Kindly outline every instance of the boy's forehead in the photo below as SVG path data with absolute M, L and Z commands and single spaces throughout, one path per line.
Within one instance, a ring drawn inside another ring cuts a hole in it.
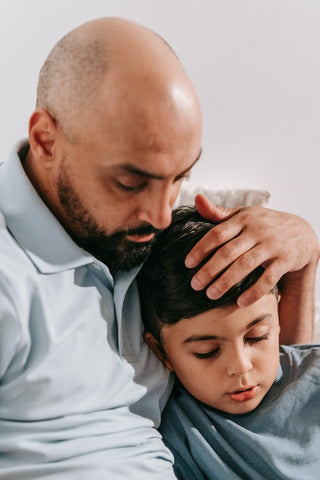
M 240 307 L 235 304 L 224 307 L 214 308 L 189 318 L 183 319 L 172 325 L 163 325 L 161 333 L 164 339 L 169 335 L 175 334 L 177 340 L 183 343 L 189 343 L 193 341 L 198 337 L 222 338 L 226 333 L 239 334 L 245 331 L 260 323 L 278 322 L 277 300 L 273 294 L 267 294 L 256 302 L 248 307 Z

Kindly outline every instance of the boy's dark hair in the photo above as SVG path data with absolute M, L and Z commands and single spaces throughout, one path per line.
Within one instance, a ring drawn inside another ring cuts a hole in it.
M 246 290 L 255 283 L 264 270 L 261 266 L 257 268 L 241 281 L 234 286 L 220 298 L 216 300 L 209 299 L 206 294 L 206 289 L 196 292 L 191 286 L 191 280 L 194 275 L 208 259 L 203 260 L 196 268 L 190 269 L 185 266 L 185 258 L 193 247 L 215 224 L 203 218 L 194 207 L 183 206 L 173 211 L 172 222 L 168 228 L 159 234 L 150 255 L 141 270 L 138 276 L 139 289 L 141 293 L 141 303 L 143 319 L 146 331 L 151 332 L 156 339 L 161 343 L 161 324 L 174 324 L 184 318 L 190 318 L 213 308 L 223 307 L 235 304 L 238 297 Z

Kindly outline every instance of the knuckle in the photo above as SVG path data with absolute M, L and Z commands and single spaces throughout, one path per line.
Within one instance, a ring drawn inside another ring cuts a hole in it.
M 211 281 L 214 280 L 215 276 L 216 276 L 214 272 L 213 267 L 209 261 L 204 265 L 198 273 L 197 276 L 201 282 L 201 283 L 206 284 L 207 284 Z
M 257 215 L 256 208 L 256 207 L 251 206 L 249 207 L 243 207 L 239 213 L 239 220 L 242 224 L 243 226 L 247 224 L 251 219 L 253 216 Z
M 239 214 L 239 220 L 243 228 L 249 225 L 251 229 L 259 230 L 265 226 L 266 230 L 269 225 L 267 211 L 265 208 L 258 206 L 247 206 L 242 209 Z
M 263 277 L 264 285 L 272 287 L 278 282 L 279 278 L 278 274 L 274 270 L 270 269 L 269 270 L 265 270 L 267 271 L 263 274 Z
M 246 292 L 250 303 L 253 303 L 260 299 L 263 296 L 269 291 L 270 291 L 271 287 L 270 287 L 259 280 Z
M 215 231 L 213 231 L 216 243 L 220 245 L 224 243 L 225 243 L 227 236 L 226 228 L 218 229 L 217 226 Z
M 239 258 L 239 265 L 241 269 L 246 271 L 250 270 L 250 271 L 254 269 L 255 265 L 255 260 L 252 255 L 245 255 Z
M 206 247 L 206 243 L 202 241 L 204 239 L 201 239 L 192 249 L 188 254 L 188 255 L 192 256 L 196 264 L 198 264 L 207 257 L 210 252 Z
M 250 300 L 253 304 L 254 303 L 262 297 L 266 292 L 263 288 L 259 287 L 255 288 L 252 288 L 251 292 L 250 293 Z
M 221 295 L 227 292 L 232 286 L 228 280 L 224 278 L 220 278 L 219 281 L 216 282 L 216 288 L 220 295 Z
M 234 252 L 234 250 L 231 244 L 227 244 L 220 248 L 220 250 L 219 253 L 222 259 L 222 260 L 229 261 L 233 258 Z

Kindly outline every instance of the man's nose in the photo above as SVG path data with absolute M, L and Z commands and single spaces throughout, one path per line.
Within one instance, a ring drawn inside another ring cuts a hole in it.
M 156 195 L 150 196 L 146 198 L 143 205 L 139 209 L 138 216 L 139 220 L 147 223 L 152 225 L 155 229 L 162 230 L 166 228 L 170 225 L 172 217 L 172 207 L 176 198 L 177 194 L 169 188 L 161 192 Z

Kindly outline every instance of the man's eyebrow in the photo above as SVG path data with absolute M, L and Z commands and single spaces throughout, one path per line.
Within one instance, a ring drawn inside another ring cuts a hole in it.
M 141 169 L 129 163 L 118 166 L 119 169 L 127 173 L 130 173 L 141 177 L 160 180 L 163 180 L 165 177 L 161 175 L 154 174 L 150 172 Z M 177 175 L 176 178 L 181 177 L 187 173 L 188 171 L 192 169 L 194 165 L 198 162 L 202 153 L 202 149 L 201 149 L 197 157 L 193 163 L 182 172 Z
M 187 338 L 182 342 L 183 344 L 188 343 L 204 341 L 217 340 L 225 340 L 225 337 L 221 336 L 209 335 L 193 335 Z M 271 315 L 270 313 L 263 313 L 257 318 L 251 322 L 246 326 L 244 330 L 248 330 L 265 319 L 272 316 Z

